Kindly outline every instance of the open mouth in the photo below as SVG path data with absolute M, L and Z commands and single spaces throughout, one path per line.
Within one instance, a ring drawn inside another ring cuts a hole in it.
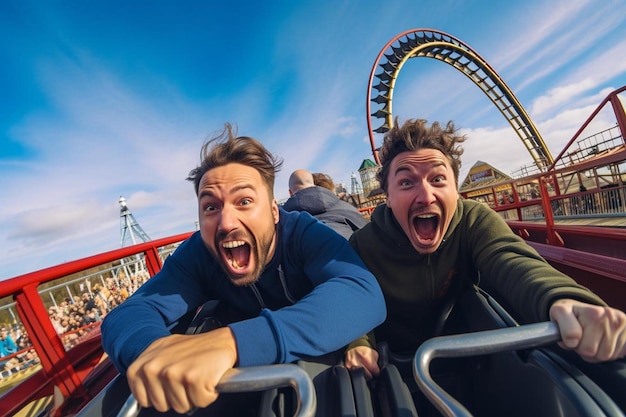
M 227 264 L 231 267 L 234 272 L 242 271 L 249 265 L 250 257 L 250 245 L 241 240 L 235 240 L 222 243 L 223 254 Z
M 413 220 L 413 224 L 418 236 L 420 240 L 427 241 L 432 241 L 436 236 L 438 228 L 439 218 L 436 214 L 423 214 L 416 216 Z

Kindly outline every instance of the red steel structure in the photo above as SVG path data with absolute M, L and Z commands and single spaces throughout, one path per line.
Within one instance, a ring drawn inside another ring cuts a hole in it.
M 512 229 L 531 244 L 545 258 L 555 266 L 600 295 L 613 306 L 626 310 L 626 146 L 625 138 L 626 118 L 623 103 L 626 85 L 610 93 L 589 117 L 546 171 L 484 185 L 477 184 L 460 191 L 462 196 L 485 202 L 502 215 Z M 585 137 L 590 125 L 602 111 L 605 118 L 612 114 L 610 128 Z M 540 191 L 534 199 L 528 191 L 538 187 Z M 511 197 L 507 202 L 501 198 L 504 191 Z
M 66 351 L 48 315 L 46 304 L 40 291 L 41 286 L 74 274 L 80 273 L 101 265 L 116 263 L 126 258 L 141 255 L 148 273 L 152 276 L 161 270 L 162 262 L 159 250 L 168 246 L 179 243 L 192 234 L 190 232 L 100 254 L 16 277 L 2 282 L 0 286 L 0 299 L 11 296 L 15 302 L 15 308 L 35 350 L 41 364 L 41 368 L 4 393 L 0 402 L 0 416 L 7 417 L 12 416 L 30 404 L 46 406 L 51 409 L 50 415 L 64 416 L 74 414 L 100 391 L 117 373 L 111 363 L 105 356 L 101 348 L 99 325 L 78 345 Z

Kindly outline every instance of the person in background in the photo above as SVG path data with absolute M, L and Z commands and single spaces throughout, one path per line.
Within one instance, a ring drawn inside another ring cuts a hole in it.
M 289 192 L 291 197 L 284 203 L 283 208 L 287 211 L 306 211 L 347 239 L 349 239 L 355 229 L 357 230 L 364 226 L 367 222 L 355 207 L 338 198 L 328 187 L 329 184 L 332 188 L 332 180 L 327 176 L 323 176 L 321 184 L 326 184 L 328 186 L 321 186 L 316 185 L 313 175 L 309 171 L 302 169 L 298 169 L 291 174 L 289 180 Z
M 166 260 L 161 271 L 143 285 L 121 305 L 107 314 L 101 326 L 103 346 L 117 368 L 127 376 L 131 390 L 140 406 L 183 413 L 194 407 L 205 407 L 217 400 L 216 386 L 226 371 L 234 367 L 286 363 L 339 351 L 353 339 L 384 321 L 386 310 L 379 284 L 346 240 L 305 212 L 287 212 L 278 206 L 273 193 L 275 174 L 282 164 L 258 140 L 244 136 L 237 136 L 231 125 L 227 123 L 223 132 L 202 146 L 200 165 L 191 171 L 188 180 L 193 182 L 197 197 L 200 230 L 184 242 Z M 195 311 L 209 300 L 216 300 L 230 312 L 227 326 L 194 335 L 171 334 L 170 329 L 182 317 Z
M 4 357 L 12 354 L 17 352 L 17 346 L 11 335 L 10 335 L 7 327 L 4 326 L 0 328 L 0 357 Z
M 550 265 L 520 237 L 513 233 L 503 219 L 486 205 L 459 197 L 458 180 L 464 136 L 458 136 L 452 121 L 442 128 L 437 122 L 428 127 L 426 120 L 408 120 L 401 125 L 396 118 L 395 126 L 386 133 L 381 150 L 381 167 L 377 177 L 387 195 L 387 203 L 376 207 L 370 223 L 352 235 L 350 242 L 379 281 L 388 306 L 387 320 L 374 331 L 376 342 L 387 342 L 391 351 L 413 354 L 423 341 L 432 336 L 445 302 L 464 289 L 480 285 L 523 323 L 551 320 L 557 322 L 562 338 L 561 347 L 575 351 L 584 359 L 592 362 L 614 360 L 626 356 L 626 313 L 608 306 L 596 295 Z M 379 374 L 378 353 L 372 339 L 366 336 L 355 341 L 345 353 L 345 365 L 350 368 L 363 367 L 370 377 Z
M 8 328 L 3 325 L 0 329 L 0 358 L 6 357 L 16 352 L 17 352 L 17 346 L 9 332 Z M 7 360 L 0 360 L 0 372 L 4 374 L 5 370 L 10 374 L 12 369 L 15 365 L 15 360 L 16 359 L 12 358 Z
M 314 182 L 314 185 L 326 188 L 333 192 L 339 199 L 348 203 L 357 209 L 359 206 L 358 202 L 352 194 L 348 194 L 345 190 L 339 191 L 336 187 L 333 180 L 329 175 L 322 173 L 312 173 Z
M 313 181 L 314 185 L 322 187 L 327 189 L 336 194 L 335 186 L 334 182 L 330 176 L 326 174 L 322 173 L 312 173 Z

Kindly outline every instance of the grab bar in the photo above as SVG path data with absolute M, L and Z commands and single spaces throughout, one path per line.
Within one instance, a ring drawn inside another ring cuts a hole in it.
M 440 412 L 449 417 L 472 417 L 471 413 L 460 403 L 439 386 L 432 378 L 429 371 L 431 360 L 440 357 L 444 358 L 474 356 L 516 350 L 532 348 L 560 341 L 560 333 L 557 325 L 552 322 L 538 323 L 507 328 L 455 335 L 436 337 L 428 340 L 421 345 L 416 352 L 413 363 L 413 371 L 414 377 L 420 389 L 424 394 L 437 408 Z
M 234 393 L 258 391 L 274 388 L 290 386 L 295 390 L 297 398 L 297 408 L 294 417 L 314 417 L 316 409 L 316 396 L 312 380 L 304 370 L 296 365 L 290 364 L 273 365 L 239 368 L 233 368 L 226 372 L 216 387 L 219 393 Z M 141 409 L 133 395 L 131 394 L 116 417 L 137 417 Z M 192 414 L 195 409 L 187 413 Z

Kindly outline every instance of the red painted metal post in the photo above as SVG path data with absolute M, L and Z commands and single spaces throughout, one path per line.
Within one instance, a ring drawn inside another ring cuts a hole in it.
M 547 237 L 547 244 L 554 245 L 561 246 L 558 244 L 559 240 L 555 235 L 554 226 L 554 219 L 551 204 L 547 187 L 547 182 L 551 181 L 550 173 L 548 176 L 543 176 L 539 178 L 540 189 L 542 206 L 544 214 L 544 218 L 546 223 Z
M 14 296 L 16 303 L 16 309 L 41 362 L 44 372 L 52 378 L 64 397 L 68 397 L 71 394 L 81 394 L 80 390 L 84 390 L 79 377 L 76 373 L 68 358 L 62 342 L 50 320 L 42 300 L 37 290 L 37 285 L 31 283 Z
M 624 91 L 624 88 L 612 94 L 609 99 L 616 117 L 617 123 L 626 143 L 626 138 L 623 136 L 626 135 L 626 115 L 625 110 L 618 96 L 618 93 Z
M 150 276 L 153 276 L 160 271 L 162 267 L 162 263 L 160 258 L 156 247 L 152 245 L 152 247 L 144 252 L 145 260 L 147 268 L 149 272 Z

